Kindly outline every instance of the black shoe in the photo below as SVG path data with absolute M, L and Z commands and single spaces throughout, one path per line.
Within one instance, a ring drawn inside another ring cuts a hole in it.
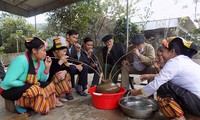
M 76 91 L 82 91 L 82 86 L 80 85 L 76 85 L 75 88 Z
M 74 98 L 71 93 L 67 94 L 66 94 L 65 98 L 68 100 L 73 100 Z
M 77 94 L 81 96 L 88 96 L 86 95 L 88 94 L 83 91 L 76 91 Z
M 87 84 L 86 86 L 82 86 L 82 91 L 85 91 L 87 88 Z

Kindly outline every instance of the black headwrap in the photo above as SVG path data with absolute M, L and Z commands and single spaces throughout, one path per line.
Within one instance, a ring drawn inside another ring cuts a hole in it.
M 28 74 L 36 74 L 35 71 L 34 65 L 33 62 L 31 55 L 32 51 L 33 48 L 38 49 L 45 45 L 44 41 L 39 38 L 35 37 L 34 38 L 26 40 L 25 42 L 25 46 L 28 50 L 27 54 L 29 61 L 29 67 Z

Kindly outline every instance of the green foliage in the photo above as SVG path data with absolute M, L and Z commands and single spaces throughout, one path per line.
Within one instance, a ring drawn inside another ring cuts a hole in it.
M 103 13 L 104 13 L 104 16 L 110 19 L 120 19 L 118 18 L 126 16 L 126 0 L 104 0 L 101 5 Z
M 120 18 L 122 19 L 119 19 L 116 23 L 114 30 L 115 40 L 116 41 L 124 43 L 126 42 L 127 27 L 127 23 L 125 18 Z M 140 33 L 140 31 L 137 25 L 133 23 L 129 23 L 129 37 L 130 39 L 135 35 L 139 33 Z
M 34 27 L 30 24 L 28 24 L 24 18 L 17 16 L 11 15 L 7 14 L 9 15 L 2 14 L 1 16 L 5 16 L 3 17 L 5 18 L 1 19 L 1 24 L 0 30 L 2 34 L 3 40 L 3 47 L 4 47 L 3 51 L 6 53 L 12 53 L 17 52 L 17 41 L 18 39 L 19 51 L 20 52 L 26 51 L 25 50 L 24 43 L 24 39 L 28 37 L 33 37 L 34 29 Z M 20 31 L 22 32 L 17 32 Z
M 84 1 L 73 4 L 60 9 L 55 10 L 52 12 L 48 13 L 49 16 L 47 20 L 48 21 L 48 25 L 46 26 L 45 33 L 47 33 L 51 36 L 59 36 L 60 34 L 64 34 L 70 29 L 75 29 L 80 32 L 80 36 L 82 36 L 83 32 L 85 34 L 90 34 L 91 31 L 90 30 L 95 23 L 93 22 L 97 21 L 97 18 L 101 16 L 101 11 L 98 0 L 91 0 L 89 1 Z
M 86 36 L 88 36 L 92 37 L 95 41 L 95 45 L 96 45 L 100 42 L 96 41 L 106 34 L 111 33 L 113 33 L 113 30 L 116 19 L 118 19 L 123 16 L 123 18 L 126 14 L 126 5 L 123 3 L 126 3 L 125 0 L 105 0 L 107 1 L 101 0 L 103 1 L 95 0 L 85 0 L 87 1 L 82 1 L 60 9 L 56 10 L 52 12 L 48 13 L 49 16 L 47 20 L 49 24 L 44 27 L 44 32 L 45 36 L 49 36 L 48 38 L 55 36 L 64 35 L 65 37 L 65 33 L 70 29 L 75 29 L 80 32 L 80 37 L 81 39 Z
M 126 14 L 126 0 L 85 0 L 80 2 L 72 4 L 63 8 L 58 9 L 51 12 L 47 13 L 49 17 L 47 18 L 48 24 L 44 26 L 43 27 L 43 31 L 38 35 L 44 36 L 41 38 L 49 38 L 57 36 L 65 36 L 65 33 L 70 29 L 74 29 L 78 31 L 79 31 L 80 39 L 81 39 L 86 36 L 89 36 L 93 38 L 95 42 L 95 46 L 101 42 L 97 40 L 99 40 L 106 34 L 113 33 L 113 31 L 116 36 L 116 40 L 122 42 L 126 41 L 125 40 L 126 34 L 126 20 L 125 22 Z M 133 17 L 135 13 L 135 7 L 132 6 L 134 5 L 140 1 L 141 0 L 131 1 L 129 0 L 129 8 L 130 6 L 129 12 Z M 130 36 L 131 38 L 134 34 L 139 32 L 139 30 L 136 25 L 131 23 L 130 26 Z M 150 10 L 148 9 L 149 14 L 144 18 L 147 18 L 150 16 Z M 122 21 L 121 18 L 125 18 Z M 115 22 L 118 21 L 117 25 Z
M 5 48 L 2 46 L 0 48 L 0 54 L 2 54 Z
M 195 35 L 200 35 L 200 28 L 196 28 L 194 29 L 189 33 L 191 33 Z
M 196 28 L 191 31 L 190 32 L 193 36 L 190 40 L 194 41 L 199 47 L 200 45 L 200 28 Z

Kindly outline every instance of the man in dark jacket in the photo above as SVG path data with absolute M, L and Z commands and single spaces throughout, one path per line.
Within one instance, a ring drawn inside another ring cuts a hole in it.
M 84 37 L 83 43 L 83 47 L 82 45 L 83 50 L 82 51 L 82 55 L 81 53 L 84 63 L 85 63 L 89 66 L 91 67 L 88 68 L 88 72 L 90 73 L 94 73 L 93 80 L 91 84 L 91 87 L 95 86 L 99 84 L 100 72 L 101 71 L 100 68 L 99 61 L 96 55 L 96 52 L 93 46 L 94 42 L 93 39 L 89 38 L 91 37 L 86 37 L 85 39 Z
M 122 57 L 125 53 L 124 46 L 123 47 L 122 43 L 114 43 L 114 40 L 112 35 L 106 35 L 106 36 L 102 38 L 102 40 L 105 44 L 106 46 L 102 48 L 103 60 L 104 65 L 103 67 L 104 79 L 113 79 L 111 80 L 115 83 L 117 83 L 118 76 L 120 72 L 121 67 L 121 63 L 123 59 Z
M 78 35 L 79 35 L 78 31 L 74 30 L 69 30 L 66 34 L 66 41 L 69 45 L 69 50 L 68 48 L 67 54 L 68 56 L 75 59 L 70 62 L 70 68 L 69 72 L 71 76 L 72 87 L 75 87 L 77 93 L 78 94 L 82 96 L 87 96 L 87 93 L 86 95 L 85 91 L 87 88 L 88 80 L 87 82 L 88 76 L 88 67 L 85 65 L 80 63 L 82 59 L 81 52 L 81 47 L 79 43 L 78 45 Z M 79 78 L 76 86 L 75 86 L 75 82 L 74 78 L 75 74 L 78 74 L 78 78 Z

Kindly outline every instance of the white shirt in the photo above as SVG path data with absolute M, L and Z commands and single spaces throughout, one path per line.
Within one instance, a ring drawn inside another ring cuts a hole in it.
M 185 89 L 192 92 L 193 93 L 198 96 L 199 99 L 200 97 L 200 65 L 199 65 L 191 60 L 189 57 L 183 55 L 179 55 L 167 61 L 167 62 L 163 68 L 159 73 L 157 77 L 151 82 L 149 84 L 142 88 L 142 91 L 148 96 L 152 95 L 153 93 L 157 91 L 160 86 L 167 82 L 171 80 L 172 83 Z

